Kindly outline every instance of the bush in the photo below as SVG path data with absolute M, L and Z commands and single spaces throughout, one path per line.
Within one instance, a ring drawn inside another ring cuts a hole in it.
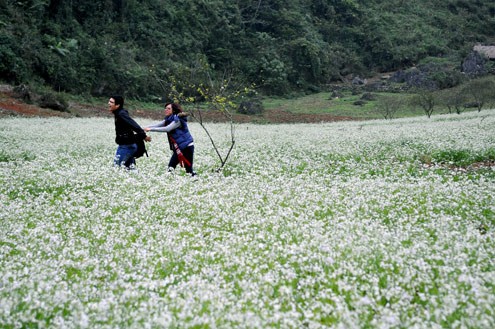
M 48 108 L 61 112 L 68 112 L 69 105 L 68 104 L 64 97 L 60 94 L 51 93 L 47 93 L 42 95 L 41 96 L 39 102 L 39 106 L 43 108 Z
M 243 101 L 239 106 L 237 112 L 241 114 L 252 115 L 257 115 L 262 114 L 264 110 L 263 105 L 260 99 L 250 99 L 252 100 Z

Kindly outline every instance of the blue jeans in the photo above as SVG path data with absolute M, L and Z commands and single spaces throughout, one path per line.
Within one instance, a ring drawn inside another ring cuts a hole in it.
M 134 155 L 137 150 L 137 145 L 135 144 L 128 144 L 126 145 L 119 145 L 116 152 L 114 159 L 114 166 L 120 166 L 124 165 L 128 170 L 133 164 L 135 167 L 135 160 Z

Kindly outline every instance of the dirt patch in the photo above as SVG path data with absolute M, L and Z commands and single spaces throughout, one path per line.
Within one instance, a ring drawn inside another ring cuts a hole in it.
M 16 98 L 12 89 L 12 87 L 4 85 L 0 85 L 0 117 L 19 116 L 23 116 L 30 117 L 34 116 L 41 117 L 48 117 L 52 116 L 61 117 L 70 117 L 71 113 L 59 112 L 49 109 L 42 108 L 38 106 L 26 103 Z
M 111 117 L 104 103 L 101 107 L 88 104 L 70 103 L 68 112 L 61 112 L 46 108 L 42 108 L 36 105 L 27 103 L 16 97 L 12 87 L 8 85 L 0 85 L 0 117 L 10 117 L 14 116 L 31 117 Z M 234 114 L 233 120 L 238 123 L 316 123 L 325 122 L 346 121 L 355 120 L 353 117 L 337 116 L 326 114 L 296 114 L 285 111 L 281 109 L 272 109 L 263 113 L 263 115 L 252 115 Z M 131 115 L 135 117 L 142 117 L 157 120 L 163 119 L 163 111 L 140 109 L 130 109 Z M 202 119 L 206 122 L 229 122 L 228 118 L 219 111 L 202 111 Z

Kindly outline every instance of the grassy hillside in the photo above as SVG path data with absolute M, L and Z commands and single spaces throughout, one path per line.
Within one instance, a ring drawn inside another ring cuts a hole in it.
M 287 96 L 293 93 L 312 93 L 322 91 L 330 84 L 352 76 L 370 77 L 377 73 L 412 68 L 429 57 L 446 61 L 450 75 L 460 75 L 460 65 L 476 43 L 491 44 L 495 42 L 495 3 L 491 0 L 437 0 L 433 1 L 371 0 L 334 1 L 296 0 L 248 1 L 188 0 L 106 1 L 83 0 L 75 1 L 0 1 L 0 78 L 6 82 L 14 84 L 48 85 L 53 90 L 85 95 L 101 96 L 113 93 L 121 93 L 129 97 L 147 101 L 162 97 L 171 97 L 174 89 L 188 97 L 202 98 L 195 87 L 212 82 L 232 81 L 234 85 L 250 86 L 254 84 L 263 95 Z

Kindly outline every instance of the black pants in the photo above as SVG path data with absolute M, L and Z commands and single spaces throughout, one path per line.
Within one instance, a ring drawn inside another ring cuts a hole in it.
M 190 166 L 184 163 L 185 167 L 186 173 L 191 173 L 189 174 L 195 175 L 193 168 L 193 167 L 194 145 L 192 145 L 187 147 L 183 150 L 181 150 L 182 153 L 189 162 Z M 179 163 L 178 155 L 177 154 L 174 150 L 169 162 L 168 167 L 176 168 L 176 167 Z

